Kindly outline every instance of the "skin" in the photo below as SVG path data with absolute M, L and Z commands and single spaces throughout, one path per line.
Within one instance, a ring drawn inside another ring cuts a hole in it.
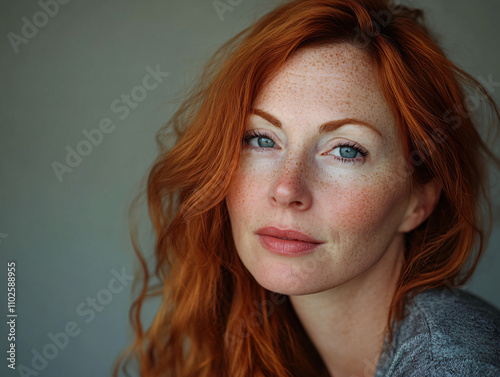
M 363 51 L 347 43 L 303 48 L 296 52 L 279 72 L 268 81 L 255 101 L 253 108 L 258 110 L 248 118 L 247 131 L 255 130 L 265 134 L 264 139 L 256 137 L 243 144 L 240 164 L 226 199 L 234 242 L 240 259 L 259 284 L 269 290 L 288 295 L 297 314 L 333 376 L 373 376 L 381 350 L 389 306 L 401 266 L 404 247 L 404 233 L 416 228 L 433 210 L 440 191 L 433 183 L 411 191 L 405 169 L 402 144 L 397 132 L 397 125 L 378 85 L 372 61 Z M 281 228 L 293 228 L 323 242 L 312 254 L 290 257 L 271 253 L 261 245 L 255 231 L 262 227 L 271 225 Z M 344 118 L 354 118 L 370 124 L 375 130 L 352 122 L 327 133 L 319 134 L 318 127 L 323 123 Z M 346 142 L 361 145 L 367 156 L 337 148 Z M 264 111 L 280 121 L 282 128 L 272 125 L 260 111 Z

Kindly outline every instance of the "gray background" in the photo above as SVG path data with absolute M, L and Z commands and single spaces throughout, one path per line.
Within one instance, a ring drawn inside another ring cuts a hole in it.
M 278 1 L 246 0 L 221 16 L 217 14 L 211 0 L 123 1 L 73 0 L 60 6 L 57 13 L 15 52 L 7 36 L 10 31 L 20 35 L 24 17 L 30 20 L 42 9 L 36 1 L 3 1 L 0 26 L 0 89 L 0 162 L 1 189 L 0 202 L 0 297 L 1 313 L 6 313 L 6 264 L 13 259 L 17 264 L 17 363 L 32 368 L 33 350 L 40 352 L 51 340 L 48 335 L 62 332 L 68 322 L 74 322 L 80 330 L 39 373 L 40 376 L 105 376 L 110 374 L 112 361 L 131 339 L 127 316 L 131 300 L 130 282 L 111 297 L 101 296 L 116 272 L 132 275 L 135 261 L 129 239 L 126 216 L 128 206 L 156 153 L 154 134 L 166 121 L 177 105 L 169 103 L 201 68 L 204 61 L 217 47 L 275 5 Z M 496 0 L 436 0 L 416 1 L 410 2 L 427 10 L 429 23 L 438 34 L 450 57 L 476 78 L 492 75 L 493 81 L 500 81 L 500 51 L 498 44 L 500 3 Z M 500 235 L 499 211 L 496 205 L 496 223 L 489 247 L 475 274 L 466 287 L 499 307 Z M 56 176 L 51 165 L 55 161 L 65 163 L 66 146 L 74 147 L 85 138 L 81 131 L 97 128 L 103 118 L 111 119 L 115 127 L 70 173 L 63 174 L 62 183 Z M 140 85 L 148 66 L 154 68 L 159 64 L 159 70 L 170 73 L 155 89 L 147 92 L 147 97 L 123 119 L 110 109 L 111 103 Z M 87 298 L 99 295 L 110 302 L 92 317 L 77 312 L 78 308 L 87 307 Z M 2 355 L 7 351 L 7 327 L 2 319 L 0 342 Z M 0 376 L 20 375 L 7 368 L 3 355 Z M 151 305 L 145 318 L 150 318 L 155 309 Z M 500 97 L 498 90 L 492 93 L 498 104 Z M 143 234 L 147 245 L 147 227 Z

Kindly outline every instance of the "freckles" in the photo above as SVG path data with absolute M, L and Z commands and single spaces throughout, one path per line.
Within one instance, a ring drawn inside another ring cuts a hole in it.
M 390 178 L 386 173 L 376 172 L 369 176 L 346 179 L 341 184 L 336 183 L 334 187 L 330 186 L 329 190 L 331 199 L 328 203 L 320 204 L 326 206 L 329 210 L 328 218 L 333 227 L 346 234 L 361 234 L 372 233 L 381 227 L 386 218 L 388 213 L 399 203 L 400 195 L 391 187 Z M 336 181 L 341 179 L 341 177 L 337 177 Z
M 369 200 L 373 199 L 371 195 L 365 191 L 355 190 L 350 190 L 349 192 L 340 196 L 333 204 L 334 210 L 332 211 L 331 222 L 332 223 L 337 225 L 335 226 L 351 233 L 356 233 L 362 229 L 365 229 L 367 225 L 373 223 L 373 219 L 375 214 L 375 205 Z
M 234 208 L 244 208 L 247 198 L 251 192 L 251 187 L 249 191 L 249 184 L 253 181 L 249 177 L 247 170 L 247 168 L 253 169 L 251 163 L 245 168 L 239 167 L 234 175 L 226 198 L 227 206 L 230 211 Z
M 246 218 L 250 219 L 251 214 L 260 211 L 265 214 L 265 200 L 269 183 L 269 168 L 261 164 L 246 159 L 242 159 L 238 168 L 232 180 L 227 196 L 226 201 L 228 206 L 228 210 L 232 212 L 233 217 Z

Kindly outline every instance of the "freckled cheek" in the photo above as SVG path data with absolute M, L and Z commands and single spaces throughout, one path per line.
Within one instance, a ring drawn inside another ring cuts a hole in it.
M 257 170 L 249 169 L 240 170 L 233 178 L 226 200 L 229 212 L 232 217 L 241 218 L 247 218 L 251 217 L 253 211 L 264 211 L 264 207 L 258 208 L 258 201 L 262 202 L 262 206 L 266 205 L 262 199 L 264 198 L 263 189 L 265 186 L 265 175 L 257 173 Z
M 397 191 L 391 190 L 385 185 L 367 180 L 360 184 L 360 180 L 355 180 L 351 182 L 347 181 L 340 185 L 337 185 L 336 189 L 330 196 L 334 200 L 324 200 L 329 203 L 325 208 L 328 208 L 328 216 L 329 222 L 339 233 L 352 234 L 366 234 L 375 232 L 385 224 L 389 220 L 388 214 L 395 209 L 400 202 Z

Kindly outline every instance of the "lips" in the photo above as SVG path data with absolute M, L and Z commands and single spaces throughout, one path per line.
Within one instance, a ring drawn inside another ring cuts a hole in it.
M 280 229 L 272 226 L 270 227 L 265 227 L 260 229 L 256 231 L 256 234 L 267 236 L 275 237 L 281 239 L 311 243 L 316 244 L 320 244 L 324 242 L 315 239 L 305 234 L 293 229 Z
M 315 252 L 320 245 L 324 243 L 294 229 L 280 229 L 272 226 L 262 228 L 257 231 L 256 232 L 261 245 L 266 249 L 272 253 L 290 257 L 297 257 L 306 255 Z

